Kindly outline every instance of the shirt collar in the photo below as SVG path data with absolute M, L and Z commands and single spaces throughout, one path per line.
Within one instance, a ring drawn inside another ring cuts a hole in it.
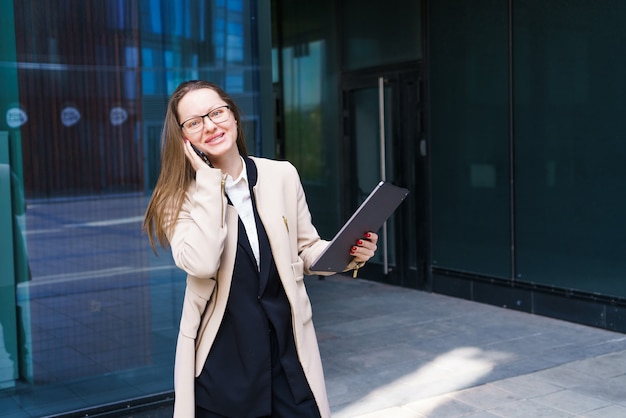
M 237 186 L 240 182 L 244 181 L 245 183 L 242 184 L 248 184 L 248 178 L 246 166 L 245 162 L 242 156 L 240 154 L 240 158 L 242 165 L 242 169 L 239 175 L 236 179 L 233 179 L 231 175 L 227 175 L 225 186 L 227 189 L 230 188 Z

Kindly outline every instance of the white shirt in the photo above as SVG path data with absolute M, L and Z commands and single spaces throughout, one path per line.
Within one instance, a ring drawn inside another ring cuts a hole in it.
M 240 156 L 243 167 L 241 172 L 237 179 L 233 179 L 230 175 L 226 176 L 225 189 L 228 196 L 234 207 L 237 211 L 246 231 L 247 236 L 257 263 L 257 269 L 260 269 L 260 254 L 258 237 L 250 193 L 246 167 L 244 160 Z

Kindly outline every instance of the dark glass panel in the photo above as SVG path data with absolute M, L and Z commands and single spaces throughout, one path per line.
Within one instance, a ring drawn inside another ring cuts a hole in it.
M 421 27 L 422 23 L 421 0 L 398 0 L 388 4 L 384 4 L 379 1 L 369 0 L 349 0 L 341 2 L 342 18 L 341 28 L 342 44 L 342 70 L 353 70 L 384 65 L 418 60 L 422 58 L 422 46 Z
M 508 13 L 505 1 L 468 1 L 460 2 L 448 0 L 429 3 L 430 35 L 430 119 L 432 176 L 432 261 L 435 266 L 504 277 L 511 276 L 510 195 L 508 73 Z
M 16 184 L 20 185 L 22 159 L 26 204 L 13 208 L 15 230 L 24 242 L 13 242 L 26 250 L 27 261 L 17 269 L 15 282 L 1 292 L 16 302 L 19 340 L 19 360 L 11 349 L 11 361 L 18 363 L 22 383 L 16 390 L 15 399 L 28 399 L 29 412 L 47 416 L 172 391 L 172 370 L 185 274 L 174 266 L 168 250 L 159 250 L 159 258 L 152 253 L 140 224 L 159 168 L 161 130 L 168 97 L 180 82 L 194 78 L 208 79 L 223 86 L 241 106 L 251 152 L 259 146 L 259 41 L 256 14 L 264 5 L 244 1 L 84 0 L 15 0 L 10 8 L 0 7 L 16 23 L 0 49 L 4 77 L 0 77 L 3 115 L 11 109 L 14 123 L 24 111 L 23 125 L 10 127 L 10 143 L 20 153 L 12 153 L 13 166 L 20 169 Z M 0 376 L 0 387 L 5 387 L 4 376 Z
M 335 45 L 336 35 L 332 29 L 336 18 L 333 12 L 336 6 L 331 0 L 307 0 L 276 2 L 274 14 L 281 17 L 280 38 L 276 39 L 278 50 L 275 55 L 281 66 L 277 68 L 281 82 L 276 88 L 276 108 L 283 110 L 278 123 L 282 129 L 277 129 L 279 136 L 278 157 L 287 159 L 295 165 L 299 170 L 316 227 L 324 238 L 330 239 L 339 228 L 339 170 L 337 157 L 340 147 L 338 101 L 339 97 L 336 77 L 332 75 L 337 69 L 334 58 L 336 54 Z
M 626 195 L 623 190 L 626 177 L 626 143 L 623 137 L 623 116 L 626 111 L 624 96 L 626 61 L 626 36 L 623 23 L 626 18 L 626 3 L 619 0 L 599 2 L 588 0 L 549 2 L 537 0 L 514 1 L 514 66 L 517 265 L 517 278 L 523 281 L 614 296 L 626 297 L 626 258 L 624 254 L 626 239 L 621 226 L 626 212 Z

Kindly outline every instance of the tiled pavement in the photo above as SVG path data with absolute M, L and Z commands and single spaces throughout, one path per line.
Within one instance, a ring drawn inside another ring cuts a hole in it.
M 324 365 L 333 418 L 506 417 L 626 417 L 626 335 L 468 301 L 342 276 L 334 276 L 321 281 L 314 277 L 307 278 Z M 131 416 L 146 418 L 171 416 L 171 406 Z
M 506 417 L 626 417 L 626 335 L 458 299 L 365 281 L 336 278 L 310 285 L 326 375 L 333 417 Z
M 556 417 L 569 416 L 626 417 L 626 335 L 429 293 L 335 275 L 324 280 L 307 277 L 325 370 L 330 403 L 334 418 L 419 417 Z M 184 281 L 183 274 L 170 267 L 167 257 L 153 258 L 140 231 L 141 214 L 146 203 L 143 195 L 29 206 L 28 227 L 29 260 L 33 279 L 27 286 L 31 317 L 36 380 L 52 386 L 0 397 L 0 417 L 41 417 L 40 411 L 65 410 L 110 402 L 124 397 L 143 396 L 171 389 L 171 363 Z M 125 416 L 151 418 L 171 416 L 171 405 Z M 143 320 L 143 341 L 138 351 L 137 328 Z M 131 357 L 141 351 L 144 357 Z
M 434 294 L 335 275 L 325 279 L 307 278 L 325 369 L 329 398 L 334 418 L 419 417 L 626 417 L 626 335 Z M 0 399 L 0 416 L 35 417 L 57 405 L 79 408 L 111 400 L 169 390 L 171 383 L 171 362 L 183 284 L 182 275 L 168 265 L 167 258 L 153 259 L 139 228 L 145 201 L 143 195 L 29 206 L 27 221 L 30 265 L 34 280 L 28 286 L 33 325 L 33 348 L 42 366 L 35 377 L 46 383 L 61 385 Z M 128 357 L 127 352 L 138 352 L 136 338 L 124 338 L 126 331 L 136 335 L 137 320 L 145 321 L 145 354 L 150 359 Z M 171 416 L 171 405 L 125 416 L 151 418 Z M 94 362 L 76 367 L 77 356 L 67 355 L 66 343 Z M 89 376 L 74 382 L 66 380 L 94 372 L 100 373 L 91 381 Z M 70 319 L 82 322 L 80 327 L 66 321 Z M 103 367 L 112 372 L 103 374 L 96 367 Z M 106 333 L 114 323 L 116 333 Z M 18 403 L 29 410 L 15 410 Z

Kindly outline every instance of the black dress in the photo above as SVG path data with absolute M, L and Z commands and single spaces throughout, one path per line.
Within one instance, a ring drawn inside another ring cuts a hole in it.
M 276 410 L 282 408 L 285 400 L 294 404 L 287 408 L 305 408 L 298 416 L 320 416 L 317 406 L 297 356 L 291 319 L 291 309 L 276 268 L 265 229 L 259 218 L 252 189 L 257 179 L 256 166 L 252 160 L 245 158 L 253 209 L 259 241 L 260 257 L 260 271 L 257 266 L 243 223 L 239 220 L 237 250 L 229 297 L 223 319 L 203 369 L 195 384 L 196 416 L 250 418 L 282 415 Z

